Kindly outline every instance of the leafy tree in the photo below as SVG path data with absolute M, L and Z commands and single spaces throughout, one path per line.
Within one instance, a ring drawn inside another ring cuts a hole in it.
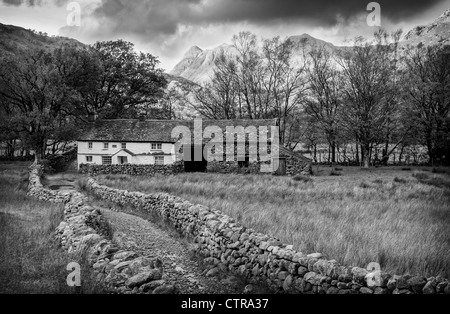
M 427 147 L 431 164 L 440 163 L 450 163 L 450 119 L 449 115 L 450 109 L 450 46 L 436 46 L 426 47 L 420 46 L 416 48 L 410 47 L 407 51 L 405 59 L 407 75 L 404 76 L 407 83 L 404 88 L 406 103 L 410 105 L 412 121 L 411 123 L 415 125 L 415 130 L 419 137 L 421 143 Z
M 32 148 L 35 152 L 35 156 L 37 163 L 44 156 L 47 145 L 47 140 L 60 130 L 67 127 L 68 122 L 64 113 L 69 111 L 71 94 L 65 86 L 55 63 L 55 59 L 52 53 L 42 50 L 35 51 L 23 51 L 19 54 L 13 55 L 7 55 L 0 59 L 0 96 L 4 111 L 7 107 L 10 120 L 9 127 L 11 132 L 17 132 L 25 146 Z
M 159 61 L 153 55 L 133 52 L 133 44 L 121 41 L 98 43 L 91 47 L 81 48 L 77 46 L 66 45 L 50 50 L 21 50 L 14 54 L 6 54 L 0 58 L 0 103 L 4 130 L 2 140 L 10 140 L 19 137 L 24 146 L 35 151 L 35 156 L 37 163 L 44 157 L 47 147 L 51 146 L 54 151 L 59 144 L 75 139 L 80 126 L 80 120 L 86 122 L 87 115 L 96 115 L 100 118 L 135 118 L 141 110 L 153 114 L 159 109 L 166 110 L 159 102 L 163 95 L 167 82 L 160 69 L 155 68 Z
M 139 112 L 153 109 L 151 105 L 156 105 L 164 93 L 167 83 L 162 70 L 157 67 L 159 60 L 151 54 L 134 52 L 134 44 L 120 40 L 117 41 L 99 42 L 86 51 L 71 49 L 61 51 L 60 64 L 65 64 L 68 60 L 72 60 L 72 64 L 77 65 L 83 64 L 81 72 L 77 72 L 73 77 L 68 77 L 69 84 L 73 86 L 78 94 L 79 101 L 76 108 L 76 113 L 79 117 L 83 116 L 95 115 L 99 118 L 111 119 L 124 118 L 136 118 Z

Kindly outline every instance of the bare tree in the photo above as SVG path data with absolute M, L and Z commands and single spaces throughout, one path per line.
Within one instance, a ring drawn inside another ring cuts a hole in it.
M 269 105 L 267 114 L 272 118 L 278 119 L 280 128 L 280 143 L 287 144 L 287 138 L 288 124 L 294 122 L 294 116 L 300 112 L 300 105 L 304 102 L 307 88 L 306 66 L 306 62 L 304 58 L 300 60 L 294 60 L 294 43 L 288 39 L 282 40 L 278 37 L 263 41 L 263 52 L 265 69 L 265 74 L 263 82 L 263 86 L 265 90 L 266 99 L 265 103 Z
M 215 61 L 215 66 L 213 74 L 208 82 L 200 86 L 185 86 L 188 92 L 185 93 L 185 97 L 192 107 L 205 118 L 212 119 L 232 119 L 241 118 L 243 115 L 242 107 L 239 107 L 238 97 L 237 76 L 237 66 L 235 61 L 232 56 L 229 56 L 222 52 Z
M 308 69 L 309 87 L 309 96 L 305 106 L 305 111 L 313 120 L 324 135 L 330 147 L 331 153 L 331 162 L 336 163 L 336 151 L 340 130 L 340 120 L 342 107 L 341 78 L 341 74 L 337 69 L 332 54 L 323 48 L 314 48 L 309 55 L 311 61 L 311 65 Z
M 432 164 L 439 162 L 449 163 L 450 143 L 450 119 L 449 115 L 450 109 L 450 46 L 438 46 L 426 47 L 420 46 L 416 48 L 408 47 L 405 60 L 407 74 L 405 88 L 405 94 L 406 100 L 410 105 L 412 122 L 416 127 L 421 143 L 427 147 L 430 160 Z
M 389 122 L 388 118 L 391 111 L 391 107 L 390 98 L 393 92 L 392 77 L 396 70 L 396 62 L 392 56 L 391 52 L 392 46 L 377 43 L 373 44 L 366 41 L 361 38 L 356 38 L 354 47 L 341 53 L 337 61 L 342 69 L 342 76 L 344 84 L 344 108 L 342 112 L 343 127 L 350 133 L 355 134 L 360 145 L 363 164 L 366 169 L 370 164 L 370 154 L 374 143 L 380 142 L 380 137 Z

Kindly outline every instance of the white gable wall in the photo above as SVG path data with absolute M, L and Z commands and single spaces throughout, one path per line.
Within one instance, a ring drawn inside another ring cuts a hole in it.
M 162 152 L 165 154 L 164 159 L 164 163 L 167 165 L 175 163 L 175 145 L 172 143 L 162 143 L 162 150 L 152 150 L 149 142 L 144 143 L 128 142 L 126 144 L 126 149 L 135 155 L 133 156 L 122 150 L 122 142 L 108 142 L 109 144 L 107 149 L 104 148 L 104 142 L 92 142 L 92 149 L 89 148 L 89 142 L 82 141 L 78 141 L 78 167 L 82 164 L 95 164 L 102 165 L 102 156 L 112 156 L 112 164 L 119 164 L 119 156 L 127 157 L 129 164 L 155 164 L 155 156 L 149 154 Z M 92 156 L 92 162 L 87 162 L 86 156 Z

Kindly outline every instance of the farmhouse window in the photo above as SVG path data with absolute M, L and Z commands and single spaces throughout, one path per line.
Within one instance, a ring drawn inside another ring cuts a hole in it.
M 93 147 L 93 143 L 92 142 L 88 142 L 88 149 L 92 149 Z
M 151 145 L 151 149 L 154 150 L 162 150 L 162 144 L 160 143 L 152 143 Z
M 104 149 L 109 149 L 109 143 L 105 142 L 104 145 Z
M 156 156 L 155 159 L 155 165 L 164 165 L 164 157 L 162 156 Z
M 86 162 L 92 162 L 93 161 L 93 157 L 91 156 L 86 156 Z
M 113 148 L 117 148 L 117 145 L 112 145 Z
M 122 149 L 126 149 L 127 148 L 127 144 L 126 143 L 122 143 L 121 145 Z
M 111 165 L 112 163 L 112 157 L 110 156 L 102 156 L 102 164 L 105 165 Z

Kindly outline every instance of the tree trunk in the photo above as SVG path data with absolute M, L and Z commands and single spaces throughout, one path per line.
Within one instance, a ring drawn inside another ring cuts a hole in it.
M 364 144 L 366 145 L 361 145 L 362 155 L 363 163 L 363 167 L 367 169 L 368 168 L 370 167 L 370 144 Z
M 39 153 L 37 149 L 35 152 L 35 159 L 34 164 L 38 165 L 39 164 L 40 164 L 42 160 L 42 155 L 40 151 Z
M 359 146 L 360 145 L 356 144 L 356 162 L 359 166 L 360 163 L 359 152 Z
M 328 153 L 328 160 L 327 160 L 329 164 L 331 161 L 331 146 L 329 146 Z
M 15 154 L 15 150 L 14 149 L 15 145 L 14 140 L 8 140 L 7 143 L 7 157 L 13 159 Z
M 366 152 L 362 144 L 361 146 L 360 144 L 361 148 L 360 146 L 361 154 L 361 161 L 359 165 L 362 166 L 364 165 L 364 163 L 366 156 Z
M 331 144 L 331 157 L 332 163 L 336 163 L 336 145 L 335 141 L 332 141 Z
M 45 144 L 43 140 L 42 142 L 37 144 L 35 148 L 35 164 L 40 164 L 42 160 L 45 156 Z
M 314 162 L 317 163 L 317 145 L 315 144 L 313 145 L 314 155 Z
M 427 141 L 427 148 L 430 161 L 431 165 L 434 166 L 435 162 L 435 156 L 436 158 L 433 146 L 431 142 L 432 141 Z

